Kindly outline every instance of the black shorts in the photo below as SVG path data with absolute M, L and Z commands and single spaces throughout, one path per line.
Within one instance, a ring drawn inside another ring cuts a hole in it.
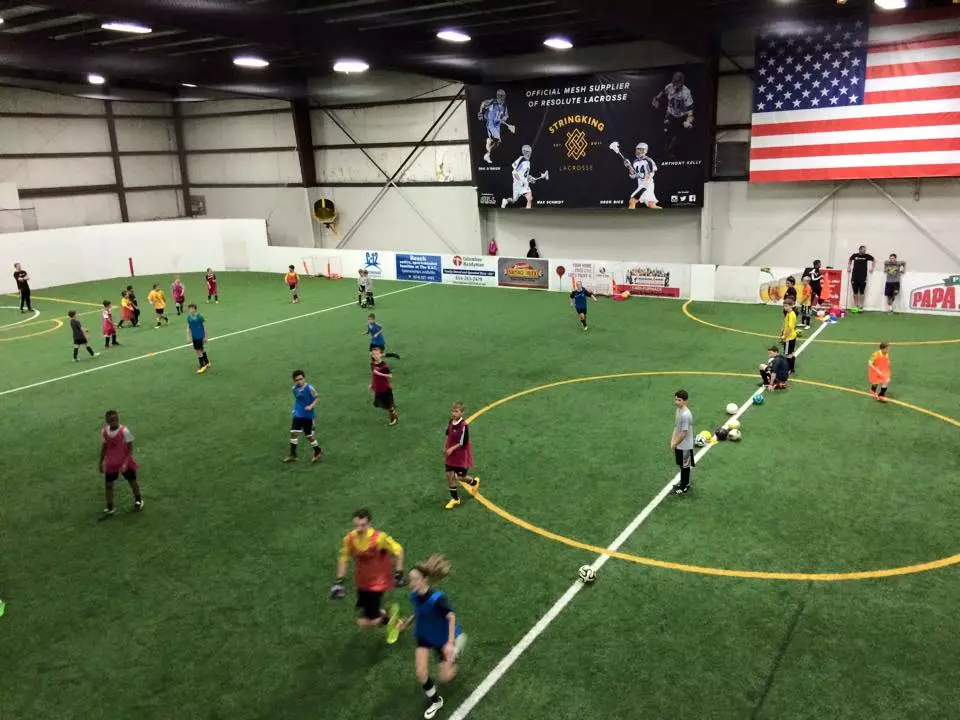
M 293 417 L 291 425 L 291 432 L 301 432 L 307 435 L 312 435 L 314 422 L 312 418 L 301 418 Z
M 155 308 L 155 313 L 157 316 L 161 316 L 165 314 L 165 308 Z
M 375 393 L 374 398 L 374 406 L 380 408 L 389 410 L 394 408 L 394 398 L 392 389 Z
M 866 277 L 853 277 L 851 280 L 851 284 L 852 292 L 856 294 L 861 294 L 865 293 L 867 280 Z
M 107 483 L 113 483 L 122 475 L 123 478 L 129 482 L 136 480 L 136 470 L 127 470 L 120 472 L 104 472 L 104 478 Z
M 192 339 L 193 348 L 198 351 L 204 349 L 204 344 L 205 340 L 203 337 L 198 339 Z
M 454 473 L 458 477 L 462 478 L 466 477 L 469 471 L 469 468 L 457 467 L 449 465 L 445 465 L 445 471 L 449 473 Z
M 360 609 L 363 617 L 369 619 L 376 619 L 381 617 L 381 604 L 383 593 L 374 591 L 362 590 L 357 589 L 357 594 L 356 607 Z
M 891 282 L 887 282 L 885 285 L 885 297 L 892 300 L 898 296 L 900 292 L 900 288 L 901 284 L 900 281 L 895 281 Z
M 446 657 L 444 647 L 435 645 L 418 637 L 416 641 L 418 648 L 426 648 L 432 650 L 435 654 L 438 662 L 445 662 L 447 658 Z
M 675 459 L 678 466 L 682 468 L 693 468 L 695 465 L 694 451 L 690 449 L 686 450 L 675 448 Z
M 74 337 L 73 340 L 74 345 L 77 346 L 87 345 L 88 341 L 86 337 Z
M 576 307 L 575 310 L 577 314 L 581 314 L 585 316 L 587 313 L 587 309 L 585 305 L 583 308 Z
M 790 355 L 795 353 L 796 343 L 796 339 L 791 340 L 786 340 L 781 342 L 783 346 L 785 355 Z

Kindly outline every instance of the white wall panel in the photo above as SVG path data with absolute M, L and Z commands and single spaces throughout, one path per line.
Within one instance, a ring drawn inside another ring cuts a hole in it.
M 178 160 L 176 156 L 151 156 L 127 156 L 121 157 L 121 168 L 125 187 L 130 187 L 179 184 L 181 180 Z
M 0 113 L 45 113 L 49 114 L 62 113 L 100 115 L 105 114 L 105 107 L 103 101 L 62 95 L 46 92 L 7 87 L 0 87 Z
M 720 76 L 719 81 L 717 103 L 717 125 L 750 123 L 752 111 L 753 81 L 750 76 L 743 75 Z
M 36 213 L 39 229 L 46 229 L 90 225 L 97 225 L 121 222 L 121 216 L 118 199 L 115 194 L 96 195 L 50 198 L 41 198 L 22 200 L 21 204 L 26 207 L 33 207 Z
M 191 182 L 199 184 L 210 183 L 220 184 L 227 183 L 301 183 L 297 151 L 281 152 L 193 155 L 188 157 L 188 174 Z
M 23 153 L 110 152 L 109 136 L 106 121 L 102 119 L 14 118 L 0 118 L 0 154 Z
M 434 182 L 440 180 L 439 167 L 441 161 L 448 181 L 470 181 L 472 169 L 469 160 L 469 147 L 465 145 L 450 146 L 431 146 L 418 149 L 410 166 L 399 180 L 407 182 Z M 318 182 L 385 182 L 386 179 L 360 149 L 322 150 L 315 152 Z M 397 170 L 414 148 L 408 147 L 391 148 L 371 148 L 366 151 L 380 167 L 391 174 Z
M 181 193 L 176 190 L 155 191 L 127 193 L 126 197 L 130 222 L 159 219 L 181 217 L 185 214 L 182 206 Z
M 153 120 L 143 120 L 119 118 L 115 120 L 119 151 L 176 151 L 176 136 L 173 121 Z
M 172 117 L 172 107 L 171 103 L 165 102 L 113 102 L 113 111 L 115 114 L 126 115 L 161 116 Z
M 359 143 L 410 142 L 419 141 L 448 105 L 449 100 L 433 103 L 421 103 L 402 105 L 394 105 L 331 111 L 341 122 Z M 459 102 L 456 107 L 448 112 L 446 122 L 430 136 L 428 140 L 468 140 L 468 121 L 465 102 Z M 316 110 L 311 113 L 314 143 L 318 145 L 348 143 L 349 139 L 325 112 Z
M 271 244 L 309 247 L 313 247 L 313 233 L 311 222 L 310 206 L 307 201 L 307 191 L 302 188 L 193 188 L 190 194 L 205 197 L 208 218 L 258 218 L 266 220 Z
M 17 160 L 0 160 L 0 181 L 15 182 L 21 189 L 30 188 L 55 187 L 67 185 L 101 185 L 112 184 L 116 182 L 112 160 L 108 156 L 94 158 L 60 158 Z
M 245 99 L 241 100 L 206 101 L 196 102 L 186 102 L 181 104 L 181 111 L 184 116 L 231 112 L 239 112 L 278 109 L 285 109 L 289 110 L 290 106 L 289 102 L 281 100 L 263 99 Z
M 289 112 L 278 114 L 212 118 L 196 118 L 184 120 L 184 142 L 187 150 L 271 147 L 292 147 L 296 145 L 292 116 Z

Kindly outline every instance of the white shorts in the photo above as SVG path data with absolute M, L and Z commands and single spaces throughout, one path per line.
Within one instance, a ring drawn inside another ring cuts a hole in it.
M 635 198 L 645 203 L 650 202 L 657 203 L 658 201 L 655 195 L 654 181 L 652 176 L 648 176 L 638 180 L 637 189 L 631 194 L 631 198 Z
M 515 181 L 513 184 L 513 199 L 516 200 L 530 192 L 530 186 L 529 181 L 523 181 L 519 182 Z

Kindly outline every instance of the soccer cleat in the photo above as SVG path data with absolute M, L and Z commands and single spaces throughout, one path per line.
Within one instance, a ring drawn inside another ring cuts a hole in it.
M 471 484 L 467 484 L 468 491 L 471 495 L 475 497 L 479 491 L 480 485 L 480 479 L 477 475 L 472 479 L 475 481 Z
M 316 462 L 322 458 L 324 453 L 323 453 L 322 449 L 319 449 L 313 453 L 311 460 L 312 464 Z
M 102 521 L 108 519 L 117 513 L 115 508 L 107 508 L 102 511 L 98 521 Z
M 144 502 L 142 498 L 140 500 L 136 500 L 134 503 L 133 507 L 133 511 L 138 512 L 142 510 L 144 506 Z
M 207 370 L 208 367 L 209 366 L 205 365 L 200 367 L 196 370 L 196 374 L 204 374 Z
M 392 604 L 389 609 L 389 618 L 387 626 L 386 642 L 391 645 L 396 643 L 399 637 L 400 632 L 399 617 L 399 604 Z
M 287 463 L 296 462 L 297 460 L 297 456 L 293 455 L 287 455 L 282 461 L 282 462 Z
M 77 363 L 78 361 L 79 363 L 79 359 L 77 358 L 73 358 L 73 362 Z
M 887 400 L 886 396 L 877 394 L 876 397 L 878 401 L 882 402 L 886 402 Z
M 587 331 L 589 329 L 587 325 L 584 325 L 583 327 L 583 331 Z
M 444 701 L 442 696 L 437 695 L 432 700 L 428 700 L 423 716 L 425 720 L 429 720 L 434 717 L 443 707 Z
M 455 508 L 461 504 L 461 500 L 457 499 L 453 499 L 451 498 L 445 506 L 445 509 L 448 510 Z
M 673 486 L 673 490 L 675 494 L 680 495 L 688 493 L 690 489 L 690 486 L 681 487 L 679 483 Z
M 398 420 L 398 418 L 394 418 L 389 421 L 388 426 L 394 426 L 397 424 Z

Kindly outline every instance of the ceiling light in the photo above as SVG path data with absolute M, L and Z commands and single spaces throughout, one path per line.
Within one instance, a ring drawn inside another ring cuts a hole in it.
M 369 65 L 362 60 L 354 59 L 343 59 L 335 62 L 333 67 L 334 71 L 344 73 L 359 73 L 364 72 L 369 69 Z
M 152 32 L 151 28 L 136 23 L 122 22 L 109 22 L 101 24 L 101 28 L 105 30 L 137 34 L 148 34 Z
M 267 67 L 270 63 L 266 60 L 256 56 L 238 56 L 233 59 L 233 64 L 240 67 L 261 69 Z
M 841 5 L 845 5 L 847 2 L 847 0 L 836 0 L 836 4 Z
M 0 19 L 0 24 L 3 24 L 4 20 L 1 16 Z
M 907 4 L 905 0 L 874 0 L 875 4 L 881 9 L 886 10 L 897 10 L 905 8 Z
M 93 73 L 89 73 L 87 76 L 88 83 L 95 85 L 102 85 L 106 82 L 105 78 L 101 75 Z
M 572 42 L 568 39 L 563 37 L 555 36 L 546 39 L 543 43 L 546 46 L 558 50 L 564 50 L 572 48 L 573 46 Z
M 449 29 L 447 30 L 443 30 L 437 33 L 437 37 L 442 40 L 458 43 L 462 43 L 470 41 L 470 36 L 463 32 L 456 30 Z
M 188 83 L 181 83 L 182 87 L 189 88 L 196 88 L 197 86 L 196 84 Z

